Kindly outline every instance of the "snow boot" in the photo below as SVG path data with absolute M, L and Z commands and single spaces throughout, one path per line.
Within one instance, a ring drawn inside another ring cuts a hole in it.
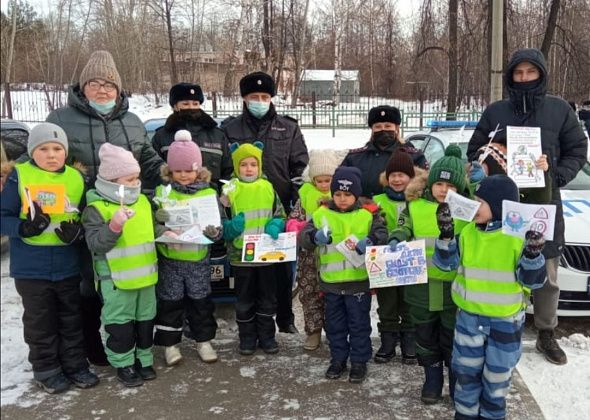
M 304 345 L 304 350 L 311 351 L 313 351 L 319 348 L 321 341 L 321 330 L 307 335 Z
M 121 382 L 127 387 L 135 387 L 143 385 L 143 379 L 135 369 L 134 366 L 130 366 L 122 368 L 117 368 L 117 379 Z
M 343 373 L 347 370 L 347 365 L 346 361 L 336 361 L 332 360 L 324 376 L 328 379 L 339 379 Z
M 282 327 L 279 327 L 279 332 L 293 334 L 298 334 L 299 332 L 295 325 L 292 323 Z
M 399 332 L 381 332 L 381 345 L 374 357 L 375 363 L 387 363 L 395 356 L 396 352 L 395 348 L 399 340 Z
M 349 383 L 359 383 L 363 382 L 366 377 L 367 373 L 367 364 L 359 362 L 352 362 L 350 371 L 349 376 Z
M 142 366 L 140 361 L 136 359 L 135 368 L 136 372 L 140 375 L 143 380 L 147 381 L 156 379 L 157 376 L 155 371 L 152 366 L 148 366 L 144 367 Z
M 172 366 L 177 364 L 182 361 L 183 357 L 178 347 L 179 346 L 174 345 L 173 346 L 169 346 L 165 347 L 165 359 L 167 366 Z
M 99 379 L 97 375 L 92 372 L 87 368 L 84 368 L 80 370 L 71 374 L 66 374 L 67 377 L 76 387 L 84 389 L 91 388 L 99 383 Z
M 263 339 L 259 339 L 259 346 L 265 353 L 270 354 L 275 354 L 279 352 L 279 348 L 277 343 L 274 337 L 270 337 L 270 338 Z
M 210 341 L 203 342 L 197 342 L 197 351 L 199 356 L 203 362 L 208 363 L 213 363 L 217 361 L 218 357 L 216 352 L 213 348 Z
M 402 363 L 405 364 L 412 365 L 417 363 L 416 355 L 415 332 L 401 332 L 400 337 L 401 335 L 400 344 L 402 356 Z
M 35 383 L 42 389 L 46 392 L 50 394 L 55 394 L 62 393 L 70 389 L 71 383 L 62 371 L 59 373 L 43 380 L 35 380 Z
M 421 399 L 423 403 L 429 405 L 437 403 L 442 400 L 442 390 L 444 382 L 442 362 L 438 362 L 429 366 L 424 366 L 425 378 L 421 393 Z
M 455 388 L 457 380 L 457 378 L 451 366 L 449 364 L 448 369 L 449 393 L 450 397 L 454 402 L 454 400 Z
M 536 344 L 536 349 L 543 354 L 546 360 L 550 362 L 558 365 L 562 365 L 567 364 L 567 357 L 565 353 L 561 348 L 555 339 L 553 330 L 539 330 L 537 339 Z

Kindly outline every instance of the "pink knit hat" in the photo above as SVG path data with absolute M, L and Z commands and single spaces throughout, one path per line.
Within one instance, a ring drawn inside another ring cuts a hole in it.
M 140 168 L 138 163 L 131 152 L 118 146 L 107 143 L 103 144 L 99 150 L 99 155 L 100 163 L 98 173 L 103 179 L 111 181 L 123 177 L 140 173 Z
M 174 137 L 174 141 L 170 146 L 168 150 L 167 159 L 168 166 L 171 171 L 178 171 L 183 170 L 190 171 L 199 169 L 202 165 L 202 157 L 200 149 L 196 143 L 192 141 L 192 137 L 190 132 L 186 130 L 178 130 Z

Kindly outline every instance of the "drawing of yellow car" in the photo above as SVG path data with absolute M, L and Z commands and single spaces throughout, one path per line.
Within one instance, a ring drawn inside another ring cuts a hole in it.
M 278 251 L 270 251 L 263 254 L 259 257 L 259 260 L 263 261 L 267 261 L 274 260 L 282 261 L 286 258 L 286 254 L 284 252 Z

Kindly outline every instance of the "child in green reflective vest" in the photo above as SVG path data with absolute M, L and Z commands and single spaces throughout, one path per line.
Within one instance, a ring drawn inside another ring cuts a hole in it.
M 390 245 L 393 249 L 402 241 L 425 239 L 426 245 L 428 284 L 405 286 L 404 299 L 408 305 L 411 319 L 416 330 L 416 353 L 419 364 L 424 367 L 425 379 L 421 393 L 421 400 L 426 404 L 433 404 L 442 400 L 442 390 L 444 381 L 443 370 L 443 363 L 449 367 L 449 393 L 453 394 L 455 381 L 450 364 L 452 348 L 453 331 L 455 323 L 456 307 L 451 298 L 451 285 L 456 273 L 442 271 L 433 265 L 434 241 L 439 235 L 436 216 L 437 205 L 444 201 L 449 189 L 468 196 L 468 184 L 460 148 L 454 144 L 445 149 L 445 155 L 432 165 L 425 185 L 418 179 L 407 187 L 406 194 L 408 201 L 407 206 L 400 215 L 397 228 L 390 234 Z M 454 227 L 457 234 L 465 226 L 466 222 L 456 221 Z
M 156 311 L 155 285 L 158 279 L 156 249 L 151 206 L 147 198 L 140 191 L 140 168 L 132 153 L 120 147 L 105 143 L 99 150 L 100 165 L 94 189 L 87 192 L 87 206 L 82 216 L 88 247 L 93 256 L 93 262 L 98 291 L 103 300 L 101 318 L 106 334 L 106 352 L 109 363 L 117 369 L 117 377 L 126 387 L 142 386 L 144 380 L 151 380 L 157 378 L 153 366 L 153 356 L 152 352 L 154 319 Z
M 454 400 L 456 412 L 455 419 L 498 419 L 506 417 L 506 397 L 509 391 L 512 372 L 520 358 L 525 317 L 525 303 L 531 290 L 541 288 L 546 280 L 545 260 L 543 255 L 544 239 L 540 232 L 526 231 L 525 240 L 502 232 L 502 200 L 519 201 L 519 191 L 515 183 L 505 175 L 493 175 L 482 180 L 475 190 L 475 199 L 481 203 L 473 221 L 466 226 L 457 237 L 453 232 L 453 221 L 447 204 L 442 202 L 437 210 L 437 222 L 440 232 L 435 251 L 433 262 L 442 270 L 458 270 L 452 286 L 452 297 L 459 309 L 455 328 L 452 358 L 452 368 L 457 378 Z
M 276 330 L 274 318 L 277 304 L 275 270 L 273 264 L 263 263 L 242 262 L 242 251 L 244 234 L 267 234 L 277 240 L 279 233 L 284 232 L 285 214 L 281 202 L 271 183 L 263 177 L 262 166 L 262 154 L 263 144 L 257 141 L 252 144 L 246 143 L 240 145 L 233 143 L 230 147 L 234 169 L 234 177 L 223 187 L 221 201 L 229 210 L 232 219 L 223 221 L 223 233 L 228 245 L 228 252 L 234 276 L 237 301 L 235 305 L 239 336 L 239 353 L 243 355 L 253 355 L 258 345 L 266 354 L 276 354 L 279 350 L 275 337 Z
M 197 353 L 204 362 L 209 363 L 217 361 L 217 354 L 210 342 L 215 337 L 217 325 L 214 315 L 215 306 L 211 298 L 211 274 L 209 262 L 209 246 L 204 244 L 157 243 L 159 281 L 155 289 L 158 299 L 154 343 L 165 347 L 165 362 L 170 366 L 177 364 L 183 359 L 178 346 L 182 338 L 183 322 L 185 315 L 192 335 L 196 341 Z M 167 165 L 162 166 L 162 179 L 170 184 L 157 186 L 154 201 L 159 206 L 154 216 L 158 222 L 157 230 L 163 229 L 166 236 L 175 239 L 181 234 L 194 228 L 197 221 L 167 228 L 166 223 L 171 224 L 171 209 L 187 209 L 200 217 L 213 216 L 208 214 L 200 215 L 199 205 L 209 207 L 208 212 L 214 212 L 213 205 L 217 207 L 219 213 L 224 213 L 217 198 L 216 191 L 210 187 L 211 173 L 208 169 L 202 166 L 202 156 L 199 146 L 192 140 L 191 133 L 186 130 L 178 130 L 167 152 Z M 215 225 L 200 226 L 203 235 L 212 242 L 222 238 L 221 220 L 223 215 L 219 214 L 219 223 Z
M 286 232 L 300 232 L 311 217 L 313 213 L 324 201 L 328 202 L 331 198 L 330 185 L 334 172 L 342 160 L 337 150 L 316 149 L 309 152 L 309 164 L 302 174 L 305 181 L 299 189 L 299 197 L 292 210 L 286 223 Z M 318 271 L 315 252 L 309 251 L 300 247 L 298 250 L 296 279 L 299 287 L 299 298 L 302 305 L 305 326 L 306 338 L 303 349 L 312 351 L 320 347 L 322 330 L 324 325 L 324 305 L 319 288 Z
M 24 338 L 29 348 L 28 358 L 31 363 L 35 384 L 48 393 L 54 394 L 67 391 L 72 383 L 80 388 L 88 388 L 98 384 L 99 378 L 89 370 L 85 352 L 80 307 L 80 251 L 84 237 L 79 215 L 84 193 L 84 183 L 82 175 L 78 170 L 65 164 L 68 151 L 68 139 L 63 129 L 53 123 L 40 123 L 33 128 L 28 139 L 28 154 L 32 159 L 18 164 L 8 178 L 1 195 L 1 234 L 10 237 L 10 274 L 15 280 L 15 287 L 22 300 L 24 311 L 23 318 Z

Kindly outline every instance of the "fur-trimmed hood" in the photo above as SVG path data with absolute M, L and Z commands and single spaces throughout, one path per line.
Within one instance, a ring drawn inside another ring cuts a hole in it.
M 206 167 L 202 167 L 198 169 L 197 178 L 195 182 L 204 182 L 211 183 L 211 173 Z M 172 174 L 168 164 L 163 164 L 161 167 L 161 179 L 166 183 L 172 183 Z
M 428 176 L 429 172 L 426 170 L 416 167 L 414 167 L 416 175 L 410 182 L 406 188 L 405 192 L 405 196 L 407 201 L 412 201 L 417 199 L 423 197 L 424 194 L 427 187 Z

